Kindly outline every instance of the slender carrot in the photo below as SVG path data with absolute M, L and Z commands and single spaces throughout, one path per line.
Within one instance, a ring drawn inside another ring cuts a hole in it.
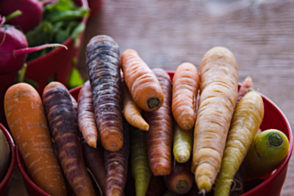
M 149 131 L 147 133 L 147 144 L 148 148 L 149 164 L 152 171 L 153 175 L 157 176 L 160 175 L 166 175 L 170 174 L 171 170 L 171 166 L 172 162 L 171 157 L 173 134 L 173 122 L 171 110 L 171 98 L 172 86 L 169 75 L 163 70 L 156 67 L 153 71 L 159 81 L 165 97 L 163 105 L 157 110 L 152 112 L 144 112 L 143 115 L 150 127 Z
M 69 183 L 74 190 L 77 196 L 82 195 L 95 195 L 93 186 L 90 178 L 88 175 L 83 159 L 82 148 L 81 144 L 79 140 L 79 132 L 78 127 L 77 116 L 72 103 L 72 100 L 68 91 L 65 86 L 58 82 L 50 82 L 45 88 L 43 92 L 43 100 L 45 109 L 53 138 L 56 143 L 58 152 L 59 159 L 64 173 Z
M 173 79 L 172 102 L 172 112 L 175 120 L 182 129 L 187 130 L 191 129 L 194 127 L 196 119 L 196 103 L 200 80 L 199 74 L 197 68 L 193 64 L 189 63 L 184 63 L 179 65 L 176 70 Z
M 115 41 L 111 37 L 104 35 L 99 35 L 92 38 L 87 45 L 86 56 L 86 61 L 93 97 L 94 110 L 99 133 L 103 147 L 110 151 L 117 151 L 123 146 L 123 125 L 122 114 L 121 85 L 120 66 L 119 47 Z
M 123 195 L 127 177 L 128 163 L 130 149 L 129 136 L 129 126 L 128 122 L 124 119 L 123 126 L 123 130 L 124 140 L 122 148 L 119 150 L 114 152 L 106 150 L 104 151 L 104 155 L 106 170 L 106 196 L 119 196 Z
M 136 51 L 131 49 L 127 49 L 122 55 L 121 60 L 122 68 L 127 86 L 131 94 L 134 101 L 142 110 L 147 111 L 152 111 L 156 110 L 162 106 L 164 100 L 164 96 L 158 80 L 154 74 L 145 62 L 141 59 Z
M 80 91 L 78 99 L 79 104 L 78 105 L 78 122 L 79 128 L 82 133 L 85 140 L 89 145 L 90 146 L 95 148 L 96 146 L 98 136 L 98 132 L 95 121 L 94 107 L 93 104 L 91 86 L 89 81 L 85 82 Z
M 199 107 L 194 132 L 193 156 L 192 171 L 195 172 L 195 180 L 200 191 L 204 194 L 210 191 L 214 183 L 221 164 L 222 157 L 227 135 L 235 106 L 238 92 L 238 68 L 233 54 L 228 49 L 221 47 L 215 47 L 208 51 L 204 56 L 200 65 L 200 73 L 201 77 L 200 92 Z
M 242 84 L 238 93 L 237 102 L 236 107 L 237 105 L 241 99 L 246 95 L 249 90 L 249 89 L 253 89 L 253 84 L 252 79 L 250 76 L 246 77 Z
M 145 196 L 146 192 L 148 188 L 149 182 L 152 175 L 152 172 L 149 166 L 148 159 L 148 153 L 146 136 L 146 132 L 142 131 L 142 130 L 131 127 L 131 162 L 132 174 L 135 181 L 136 195 L 139 196 Z
M 94 178 L 98 185 L 101 193 L 103 194 L 100 195 L 105 195 L 106 191 L 106 172 L 104 160 L 104 150 L 101 144 L 99 144 L 94 148 L 90 146 L 81 138 L 82 144 L 83 153 L 85 164 L 85 165 L 92 175 L 93 179 Z
M 190 169 L 191 167 L 191 161 L 189 161 L 185 163 L 177 163 L 175 160 L 171 174 L 168 175 L 164 177 L 164 180 L 166 187 L 173 191 L 174 193 L 179 194 L 185 194 L 191 189 L 194 182 L 193 175 Z
M 5 113 L 10 130 L 27 168 L 31 178 L 35 184 L 48 194 L 53 195 L 67 195 L 65 184 L 62 172 L 57 159 L 54 153 L 51 141 L 51 138 L 41 98 L 36 90 L 28 84 L 24 83 L 19 83 L 12 86 L 6 91 L 4 103 Z
M 245 165 L 246 169 L 245 178 L 248 179 L 252 179 L 261 177 L 267 175 L 281 165 L 284 160 L 287 156 L 289 149 L 289 142 L 287 137 L 284 133 L 279 130 L 275 129 L 269 129 L 263 131 L 255 136 L 254 140 L 246 156 L 245 161 Z
M 193 134 L 193 130 L 185 130 L 179 127 L 180 126 L 176 123 L 174 123 L 174 128 L 173 147 L 173 154 L 177 162 L 182 163 L 183 163 L 187 162 L 190 158 L 192 151 L 192 146 L 193 138 L 192 140 Z
M 166 189 L 166 187 L 164 183 L 164 179 L 163 176 L 155 176 L 153 175 L 150 180 L 148 188 L 146 194 L 146 196 L 162 196 L 164 193 Z
M 122 88 L 122 92 L 123 108 L 123 114 L 126 120 L 133 126 L 138 128 L 142 130 L 148 131 L 149 130 L 149 126 L 146 122 L 141 115 L 141 109 L 136 105 L 131 96 L 129 92 L 125 83 L 124 79 L 122 78 L 121 84 Z
M 233 117 L 225 148 L 222 162 L 219 174 L 218 174 L 215 187 L 215 196 L 229 195 L 231 184 L 235 175 L 246 155 L 261 124 L 263 118 L 264 112 L 264 107 L 262 98 L 259 93 L 255 91 L 251 91 L 244 96 L 238 104 Z

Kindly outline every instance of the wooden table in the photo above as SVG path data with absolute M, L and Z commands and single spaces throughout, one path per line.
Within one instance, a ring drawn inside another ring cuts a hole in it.
M 294 75 L 294 2 L 287 0 L 209 0 L 204 1 L 196 0 L 185 1 L 181 0 L 122 0 L 118 1 L 112 0 L 105 0 L 102 11 L 89 21 L 85 35 L 84 43 L 81 49 L 78 67 L 83 77 L 88 78 L 85 66 L 85 47 L 90 38 L 99 34 L 111 35 L 119 44 L 121 52 L 129 48 L 135 49 L 146 63 L 152 68 L 159 67 L 168 70 L 175 70 L 177 66 L 183 62 L 192 62 L 199 70 L 199 65 L 205 52 L 215 46 L 223 46 L 229 48 L 234 54 L 237 60 L 239 68 L 239 81 L 243 81 L 246 76 L 250 75 L 253 79 L 254 87 L 278 105 L 285 114 L 293 126 L 294 120 L 294 95 L 293 91 Z M 293 195 L 294 188 L 294 162 L 291 158 L 289 166 L 287 178 L 282 191 L 282 196 Z M 10 196 L 16 196 L 23 188 L 22 183 L 14 183 Z M 13 177 L 14 182 L 21 182 L 17 169 Z

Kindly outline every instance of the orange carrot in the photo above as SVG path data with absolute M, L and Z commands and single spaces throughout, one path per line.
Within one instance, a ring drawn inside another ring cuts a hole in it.
M 122 86 L 122 91 L 123 109 L 123 114 L 126 120 L 133 126 L 142 130 L 148 131 L 149 130 L 149 126 L 146 122 L 141 115 L 141 110 L 134 102 L 129 92 L 125 83 L 124 79 L 122 78 L 121 84 Z
M 228 49 L 221 47 L 215 47 L 207 52 L 204 56 L 200 65 L 200 73 L 201 77 L 200 92 L 199 107 L 194 132 L 193 158 L 192 167 L 192 172 L 195 172 L 195 180 L 200 191 L 204 194 L 210 191 L 220 168 L 224 149 L 225 148 L 226 140 L 237 99 L 238 91 L 238 67 L 234 55 Z
M 79 104 L 78 105 L 78 122 L 79 128 L 82 133 L 83 137 L 88 144 L 92 147 L 96 147 L 98 132 L 95 121 L 94 108 L 92 99 L 92 95 L 91 86 L 89 81 L 85 82 L 80 91 L 78 99 Z
M 141 59 L 136 51 L 131 49 L 127 49 L 122 55 L 121 60 L 122 68 L 127 86 L 131 94 L 134 101 L 142 110 L 147 111 L 153 111 L 158 109 L 162 105 L 164 100 L 164 96 L 158 80 L 154 74 L 145 62 Z
M 87 67 L 93 98 L 95 118 L 102 144 L 104 148 L 110 151 L 118 151 L 123 145 L 123 125 L 122 114 L 121 85 L 120 67 L 119 46 L 111 37 L 104 35 L 99 35 L 92 38 L 87 45 L 86 55 Z
M 55 142 L 57 147 L 58 155 L 62 168 L 67 180 L 73 189 L 76 195 L 90 196 L 95 195 L 93 185 L 89 176 L 87 172 L 83 158 L 82 149 L 81 143 L 79 139 L 80 133 L 78 128 L 78 124 L 77 115 L 74 109 L 70 95 L 68 91 L 65 86 L 58 82 L 50 82 L 45 88 L 43 92 L 43 99 L 44 105 L 52 136 Z
M 41 99 L 37 91 L 31 86 L 25 83 L 19 83 L 10 87 L 6 92 L 4 101 L 5 113 L 10 130 L 17 145 L 30 175 L 30 176 L 37 186 L 47 193 L 54 196 L 57 195 L 67 195 L 66 188 L 62 172 L 52 146 L 50 133 L 47 124 L 47 122 Z
M 144 112 L 143 115 L 146 120 L 151 127 L 147 133 L 147 140 L 149 163 L 150 167 L 152 171 L 153 175 L 157 176 L 160 175 L 166 175 L 170 174 L 172 161 L 171 158 L 172 151 L 173 133 L 173 121 L 171 111 L 171 96 L 172 86 L 169 75 L 162 69 L 157 68 L 153 70 L 154 74 L 156 75 L 159 81 L 165 97 L 163 105 L 157 110 L 152 112 Z
M 173 79 L 172 102 L 172 110 L 173 116 L 178 125 L 183 129 L 186 130 L 192 129 L 194 127 L 196 119 L 196 103 L 198 91 L 200 80 L 199 74 L 197 68 L 193 64 L 189 63 L 184 63 L 179 65 L 175 72 Z

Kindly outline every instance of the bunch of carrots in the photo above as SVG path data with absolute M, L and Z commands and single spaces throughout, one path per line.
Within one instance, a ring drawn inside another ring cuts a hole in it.
M 99 35 L 92 38 L 87 45 L 86 60 L 89 79 L 81 88 L 77 102 L 63 85 L 57 82 L 52 82 L 46 86 L 41 98 L 34 88 L 24 83 L 19 83 L 9 88 L 5 96 L 5 113 L 9 126 L 32 180 L 43 190 L 51 195 L 70 195 L 71 191 L 76 195 L 88 196 L 93 195 L 110 196 L 135 195 L 139 196 L 152 195 L 228 195 L 232 194 L 231 185 L 234 180 L 244 178 L 244 160 L 251 147 L 264 115 L 263 101 L 259 93 L 253 90 L 251 77 L 246 78 L 238 92 L 238 68 L 234 55 L 228 49 L 221 47 L 212 48 L 204 56 L 200 66 L 200 72 L 192 63 L 183 63 L 177 67 L 172 81 L 166 71 L 159 68 L 150 69 L 135 50 L 128 49 L 120 56 L 119 47 L 113 38 L 105 35 Z M 283 149 L 287 149 L 287 138 L 280 136 L 281 140 L 273 139 L 275 146 L 284 144 Z M 287 154 L 287 150 L 280 150 L 285 153 L 279 157 L 280 161 L 272 167 L 277 167 Z

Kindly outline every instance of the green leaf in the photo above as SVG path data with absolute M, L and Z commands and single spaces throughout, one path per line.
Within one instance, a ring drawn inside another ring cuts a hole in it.
M 71 36 L 74 40 L 74 46 L 77 47 L 80 45 L 80 41 L 79 37 L 81 34 L 82 33 L 83 33 L 86 27 L 87 26 L 83 23 L 80 23 L 74 30 Z
M 70 89 L 83 85 L 84 82 L 79 72 L 76 68 L 72 68 L 69 81 L 68 88 Z

